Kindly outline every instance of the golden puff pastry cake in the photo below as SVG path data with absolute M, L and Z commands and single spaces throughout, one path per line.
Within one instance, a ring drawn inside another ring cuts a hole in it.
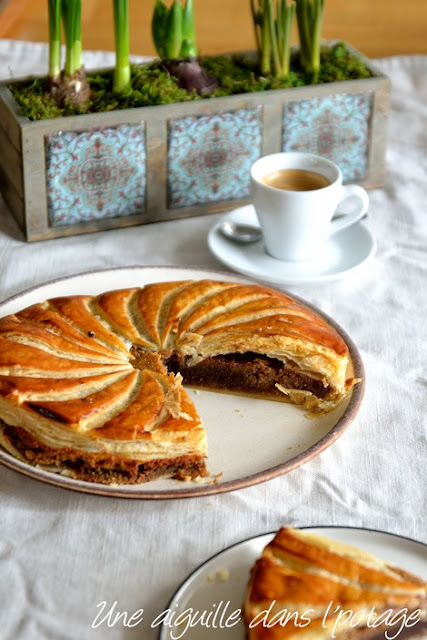
M 332 638 L 354 640 L 389 640 L 410 638 L 427 638 L 427 583 L 412 574 L 390 565 L 371 554 L 356 548 L 315 534 L 289 528 L 282 528 L 264 550 L 252 569 L 244 606 L 244 617 L 248 640 L 328 640 Z
M 349 357 L 347 346 L 338 333 L 319 316 L 283 293 L 258 285 L 203 280 L 165 282 L 108 292 L 94 297 L 85 295 L 56 298 L 32 306 L 0 320 L 0 418 L 2 446 L 31 463 L 52 466 L 85 480 L 106 483 L 138 483 L 160 476 L 190 479 L 206 474 L 206 435 L 201 420 L 181 383 L 236 393 L 254 394 L 290 401 L 312 411 L 330 411 L 343 399 L 355 381 L 347 376 Z

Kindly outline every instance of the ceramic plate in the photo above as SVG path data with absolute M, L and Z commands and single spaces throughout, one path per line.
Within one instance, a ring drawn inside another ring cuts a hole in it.
M 213 226 L 208 235 L 208 245 L 213 254 L 224 264 L 230 268 L 242 274 L 272 283 L 283 285 L 292 285 L 318 283 L 337 279 L 354 271 L 367 261 L 376 252 L 376 240 L 364 223 L 360 222 L 335 234 L 323 245 L 319 254 L 311 260 L 297 263 L 278 260 L 265 253 L 263 240 L 245 245 L 236 243 L 224 237 L 219 230 L 220 225 L 224 220 L 249 224 L 260 227 L 252 204 L 234 210 L 223 216 L 219 222 Z
M 150 499 L 192 497 L 229 491 L 259 483 L 288 472 L 313 458 L 336 440 L 355 418 L 363 396 L 364 382 L 354 386 L 352 395 L 331 413 L 313 418 L 307 418 L 303 410 L 285 403 L 204 391 L 188 390 L 202 418 L 207 431 L 209 452 L 208 465 L 210 476 L 198 482 L 181 482 L 170 479 L 159 479 L 146 484 L 111 486 L 77 480 L 29 465 L 0 450 L 0 462 L 33 478 L 59 486 L 86 492 L 117 497 Z M 235 275 L 212 271 L 179 267 L 133 267 L 113 269 L 82 274 L 54 281 L 34 288 L 3 302 L 0 306 L 0 316 L 13 313 L 34 303 L 56 296 L 83 294 L 93 295 L 108 290 L 137 286 L 160 281 L 209 278 L 230 281 L 245 281 Z M 315 309 L 329 321 L 343 337 L 349 348 L 355 377 L 364 378 L 362 362 L 356 348 L 349 337 L 330 319 Z
M 174 612 L 176 618 L 170 617 L 169 624 L 164 624 L 160 631 L 159 640 L 176 640 L 185 629 L 183 624 L 174 626 L 174 619 L 179 621 L 177 616 L 192 607 L 194 611 L 212 613 L 206 626 L 198 624 L 186 631 L 184 636 L 185 640 L 245 640 L 246 636 L 243 625 L 237 612 L 241 609 L 251 566 L 274 535 L 270 533 L 248 539 L 222 551 L 195 570 L 179 588 L 166 608 Z M 310 531 L 363 549 L 376 555 L 391 564 L 396 565 L 427 580 L 426 545 L 409 539 L 387 533 L 364 529 L 337 527 L 309 527 Z M 230 625 L 227 629 L 225 621 L 229 618 Z M 235 613 L 235 618 L 230 618 Z

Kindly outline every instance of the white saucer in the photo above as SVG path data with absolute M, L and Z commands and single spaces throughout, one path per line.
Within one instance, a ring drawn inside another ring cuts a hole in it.
M 252 204 L 228 212 L 208 233 L 208 245 L 213 254 L 224 264 L 230 268 L 245 275 L 277 284 L 294 284 L 313 283 L 333 280 L 350 273 L 367 261 L 376 252 L 376 240 L 368 228 L 361 221 L 352 226 L 337 233 L 324 244 L 319 254 L 309 261 L 296 263 L 278 260 L 268 255 L 264 250 L 263 240 L 250 244 L 239 244 L 224 237 L 219 230 L 220 224 L 225 220 L 260 226 Z

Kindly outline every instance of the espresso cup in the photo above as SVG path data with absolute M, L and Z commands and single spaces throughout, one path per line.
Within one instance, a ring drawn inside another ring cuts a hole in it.
M 328 159 L 310 153 L 294 152 L 283 152 L 260 157 L 251 167 L 251 183 L 253 203 L 263 233 L 266 252 L 275 258 L 286 261 L 303 261 L 311 259 L 319 251 L 326 240 L 332 235 L 356 223 L 367 212 L 369 201 L 366 191 L 358 185 L 342 185 L 342 173 L 338 166 Z M 339 207 L 347 199 L 351 209 L 340 210 Z

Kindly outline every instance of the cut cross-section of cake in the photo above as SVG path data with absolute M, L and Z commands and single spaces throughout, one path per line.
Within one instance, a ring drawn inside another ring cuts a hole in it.
M 287 528 L 282 528 L 264 550 L 252 569 L 244 606 L 244 614 L 248 640 L 327 640 L 331 638 L 355 640 L 379 640 L 399 638 L 427 638 L 427 582 L 405 571 L 390 565 L 371 554 L 357 548 L 309 532 Z
M 326 412 L 336 407 L 356 381 L 348 371 L 350 359 L 347 346 L 337 331 L 315 312 L 285 294 L 260 285 L 202 280 L 165 282 L 103 293 L 97 296 L 80 295 L 57 298 L 33 305 L 0 320 L 0 410 L 1 442 L 10 452 L 33 464 L 47 465 L 85 480 L 107 483 L 137 483 L 161 476 L 191 479 L 206 474 L 207 443 L 202 421 L 181 383 L 212 389 L 260 396 L 288 401 L 314 412 Z

